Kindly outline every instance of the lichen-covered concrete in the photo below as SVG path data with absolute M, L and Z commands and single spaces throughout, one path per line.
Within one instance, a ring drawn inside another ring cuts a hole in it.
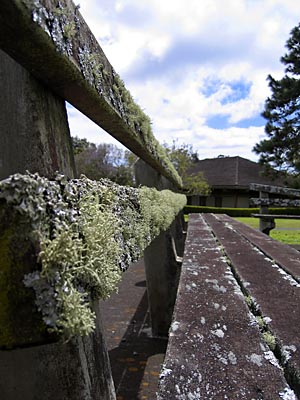
M 256 312 L 260 313 L 264 319 L 267 319 L 267 331 L 273 335 L 276 341 L 275 352 L 286 374 L 288 380 L 298 395 L 300 395 L 300 341 L 299 337 L 300 325 L 299 305 L 300 301 L 300 257 L 298 252 L 286 245 L 279 243 L 272 239 L 266 240 L 262 234 L 251 229 L 226 216 L 217 216 L 207 215 L 206 218 L 220 242 L 224 245 L 224 250 L 229 258 L 240 280 L 241 284 L 254 301 Z M 262 241 L 256 240 L 262 236 Z
M 98 323 L 96 331 L 92 334 L 85 338 L 77 337 L 67 343 L 63 342 L 50 343 L 31 347 L 18 348 L 13 350 L 0 350 L 0 387 L 1 399 L 10 400 L 56 400 L 92 400 L 96 399 L 111 400 L 116 400 L 115 391 L 101 322 L 99 304 L 95 303 L 93 307 L 97 317 Z
M 169 336 L 169 342 L 166 357 L 161 375 L 160 390 L 158 396 L 158 400 L 177 399 L 183 400 L 210 399 L 286 399 L 295 400 L 296 396 L 286 380 L 282 369 L 262 334 L 258 323 L 248 304 L 248 300 L 227 257 L 226 240 L 217 240 L 211 230 L 223 229 L 224 223 L 212 217 L 207 223 L 202 215 L 190 215 L 185 251 L 175 310 Z M 247 260 L 248 253 L 243 253 L 244 245 L 243 241 L 237 243 L 236 250 L 245 255 L 243 261 Z M 212 219 L 213 228 L 209 225 Z M 257 272 L 257 279 L 261 276 Z M 225 229 L 230 230 L 229 226 Z
M 77 6 L 70 0 L 8 0 L 1 0 L 0 5 L 0 48 L 22 65 L 36 78 L 41 81 L 64 100 L 68 101 L 93 121 L 104 129 L 140 157 L 159 171 L 176 185 L 181 186 L 181 180 L 174 167 L 163 149 L 153 135 L 149 118 L 135 102 L 122 81 L 108 61 L 100 46 L 82 17 Z
M 28 311 L 31 317 L 37 310 L 41 312 L 44 324 L 52 331 L 68 339 L 76 335 L 88 335 L 95 327 L 95 316 L 90 307 L 91 299 L 107 298 L 117 287 L 121 277 L 121 272 L 140 257 L 143 251 L 160 232 L 166 230 L 186 203 L 186 197 L 168 190 L 158 191 L 152 188 L 142 187 L 138 189 L 118 185 L 108 180 L 92 181 L 84 177 L 77 180 L 68 180 L 62 175 L 57 175 L 54 180 L 49 180 L 36 174 L 16 174 L 0 183 L 1 217 L 1 254 L 6 263 L 1 265 L 2 311 L 0 315 L 2 328 L 1 347 L 7 347 L 39 343 L 41 339 L 41 330 L 38 324 L 29 323 L 29 334 L 15 333 L 15 325 L 22 327 L 22 319 L 27 325 L 27 314 L 18 314 L 18 308 L 23 309 L 23 288 L 27 287 L 26 293 L 32 293 L 33 288 L 36 294 L 35 307 L 31 304 L 32 312 Z M 27 245 L 20 248 L 13 243 L 24 238 Z M 17 286 L 21 289 L 14 293 L 10 286 Z M 15 312 L 11 312 L 13 304 Z
M 0 142 L 0 181 L 15 173 L 37 172 L 41 175 L 52 179 L 58 171 L 73 179 L 76 175 L 70 133 L 68 125 L 65 103 L 61 98 L 53 94 L 49 89 L 39 82 L 25 69 L 0 49 L 0 90 L 1 94 L 0 103 L 0 129 L 1 133 Z

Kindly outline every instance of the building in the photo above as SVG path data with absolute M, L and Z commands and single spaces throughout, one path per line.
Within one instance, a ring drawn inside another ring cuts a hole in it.
M 249 191 L 249 184 L 252 183 L 266 184 L 280 186 L 285 186 L 283 179 L 272 179 L 264 174 L 264 169 L 260 164 L 238 156 L 232 157 L 219 156 L 218 158 L 199 160 L 190 171 L 191 174 L 202 171 L 204 176 L 212 190 L 211 195 L 207 196 L 189 196 L 187 204 L 217 207 L 233 207 L 246 208 L 250 207 L 250 197 L 257 197 L 257 193 Z

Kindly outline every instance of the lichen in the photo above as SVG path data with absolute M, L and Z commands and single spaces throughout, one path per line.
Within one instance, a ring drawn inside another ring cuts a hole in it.
M 265 331 L 267 332 L 263 332 L 262 335 L 264 340 L 271 350 L 274 351 L 276 347 L 276 340 L 275 336 L 270 333 L 271 332 Z
M 108 180 L 92 181 L 84 177 L 69 181 L 60 174 L 52 181 L 30 173 L 26 175 L 16 174 L 0 183 L 0 198 L 20 213 L 26 216 L 34 237 L 39 245 L 39 253 L 37 261 L 37 269 L 24 277 L 24 286 L 34 289 L 36 296 L 36 304 L 43 317 L 44 322 L 50 330 L 63 335 L 67 339 L 75 335 L 88 335 L 95 327 L 95 316 L 90 305 L 93 299 L 106 299 L 116 290 L 121 277 L 121 272 L 127 269 L 131 263 L 138 260 L 146 246 L 163 230 L 167 229 L 186 202 L 185 196 L 167 191 L 159 191 L 148 188 L 132 188 L 117 185 Z
M 182 186 L 182 181 L 172 163 L 169 159 L 165 150 L 159 143 L 154 136 L 152 130 L 151 121 L 149 117 L 135 101 L 122 80 L 110 64 L 96 40 L 85 24 L 83 19 L 78 11 L 78 6 L 71 5 L 65 0 L 58 0 L 56 5 L 43 2 L 40 0 L 32 0 L 27 5 L 31 11 L 32 21 L 38 25 L 45 32 L 49 35 L 57 52 L 61 53 L 62 56 L 67 56 L 72 64 L 75 62 L 85 81 L 98 93 L 99 97 L 105 100 L 122 119 L 129 129 L 126 129 L 126 134 L 130 135 L 135 143 L 144 148 L 147 152 L 150 158 L 162 166 L 162 168 L 173 182 L 180 187 Z

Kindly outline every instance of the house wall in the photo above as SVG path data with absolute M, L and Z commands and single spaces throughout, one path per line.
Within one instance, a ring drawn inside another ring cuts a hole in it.
M 236 191 L 228 191 L 224 192 L 220 191 L 213 191 L 213 193 L 209 196 L 201 200 L 201 196 L 190 196 L 189 199 L 188 204 L 195 205 L 205 205 L 211 207 L 237 208 L 248 208 L 250 205 L 250 197 L 249 193 L 245 193 Z

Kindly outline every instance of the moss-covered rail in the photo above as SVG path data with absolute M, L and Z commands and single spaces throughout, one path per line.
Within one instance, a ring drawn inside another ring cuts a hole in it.
M 101 48 L 82 17 L 77 6 L 70 0 L 0 0 L 0 47 L 34 76 L 48 87 L 55 93 L 72 104 L 79 110 L 176 185 L 181 186 L 181 180 L 165 152 L 153 135 L 149 118 L 134 101 L 124 84 L 107 59 Z
M 44 328 L 68 338 L 77 335 L 88 335 L 95 327 L 95 316 L 90 306 L 91 300 L 108 297 L 117 287 L 122 271 L 139 258 L 149 243 L 162 231 L 167 229 L 186 202 L 185 196 L 168 190 L 158 191 L 152 188 L 142 187 L 138 189 L 116 185 L 106 179 L 96 182 L 83 177 L 76 180 L 67 180 L 60 174 L 53 182 L 36 174 L 21 175 L 17 174 L 0 183 L 0 258 L 2 262 L 0 281 L 1 304 L 0 319 L 0 346 L 5 347 L 40 342 L 47 333 Z M 40 319 L 36 314 L 32 312 L 32 319 L 25 311 L 32 296 L 32 288 L 35 292 L 35 304 L 42 315 L 36 329 L 31 325 Z M 27 244 L 23 248 L 17 244 L 20 240 Z M 29 248 L 31 262 L 21 262 L 27 259 Z M 20 324 L 21 315 L 26 315 L 26 320 Z M 21 326 L 21 332 L 16 327 Z M 30 336 L 25 335 L 28 330 Z

